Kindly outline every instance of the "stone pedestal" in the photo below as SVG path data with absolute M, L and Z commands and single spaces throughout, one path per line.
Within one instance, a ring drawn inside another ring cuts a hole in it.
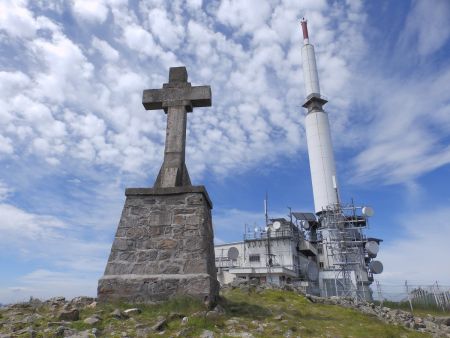
M 146 302 L 166 300 L 177 295 L 189 295 L 199 298 L 203 301 L 215 302 L 220 287 L 216 277 L 211 211 L 212 205 L 205 188 L 201 186 L 188 186 L 186 187 L 156 188 L 131 188 L 126 190 L 126 200 L 104 275 L 98 282 L 98 299 L 102 302 L 109 301 Z

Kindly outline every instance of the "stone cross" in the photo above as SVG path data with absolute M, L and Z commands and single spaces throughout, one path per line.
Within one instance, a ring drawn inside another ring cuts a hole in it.
M 169 82 L 164 84 L 162 89 L 148 89 L 143 91 L 143 104 L 146 110 L 154 110 L 163 109 L 167 115 L 167 121 L 164 160 L 154 186 L 155 188 L 185 186 L 190 186 L 191 184 L 188 172 L 185 163 L 186 128 L 187 118 L 187 112 L 192 112 L 193 107 L 206 107 L 211 106 L 211 90 L 210 86 L 191 86 L 191 83 L 187 82 L 188 78 L 187 72 L 185 67 L 171 67 L 169 73 Z

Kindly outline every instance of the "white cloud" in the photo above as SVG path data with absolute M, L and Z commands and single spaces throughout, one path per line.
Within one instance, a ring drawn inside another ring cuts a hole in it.
M 179 22 L 174 22 L 174 19 L 170 20 L 165 10 L 157 8 L 155 8 L 149 11 L 148 16 L 149 24 L 153 34 L 161 43 L 164 47 L 170 50 L 174 50 L 178 48 L 183 38 L 184 33 L 183 29 Z
M 450 148 L 444 141 L 450 131 L 450 106 L 448 102 L 450 95 L 446 89 L 446 85 L 450 80 L 450 68 L 419 77 L 413 75 L 406 79 L 397 79 L 393 78 L 383 79 L 375 78 L 371 87 L 371 95 L 384 98 L 374 110 L 375 114 L 365 139 L 366 144 L 362 147 L 362 151 L 355 157 L 354 162 L 356 170 L 355 181 L 381 180 L 385 183 L 399 183 L 411 181 L 422 175 L 442 166 L 450 163 Z M 439 113 L 434 115 L 429 106 L 434 106 Z M 422 96 L 422 100 L 415 99 Z
M 13 1 L 4 1 L 0 2 L 0 30 L 4 30 L 13 38 L 29 38 L 34 36 L 38 27 L 38 25 L 35 20 L 32 12 L 25 7 L 29 1 L 23 0 Z
M 217 12 L 217 18 L 225 24 L 238 29 L 243 33 L 249 33 L 260 29 L 269 18 L 271 13 L 271 7 L 269 3 L 256 0 L 247 1 L 231 0 L 225 0 L 220 2 L 220 6 Z
M 13 145 L 12 145 L 13 143 L 11 139 L 0 135 L 0 153 L 11 154 L 14 152 Z
M 92 40 L 92 46 L 99 51 L 104 58 L 108 61 L 117 61 L 119 58 L 119 54 L 117 50 L 112 47 L 109 43 L 94 36 Z
M 72 9 L 77 18 L 79 18 L 82 20 L 95 23 L 95 22 L 102 23 L 107 19 L 108 13 L 108 8 L 104 0 L 99 0 L 93 1 L 87 0 L 72 0 Z
M 5 200 L 12 194 L 13 190 L 13 189 L 8 186 L 7 184 L 0 180 L 0 202 L 4 201 Z
M 305 148 L 301 116 L 296 112 L 302 86 L 300 66 L 299 31 L 283 27 L 298 27 L 297 18 L 292 14 L 302 6 L 288 1 L 271 7 L 266 3 L 256 6 L 259 15 L 247 18 L 249 5 L 227 0 L 218 8 L 209 8 L 211 15 L 219 15 L 223 22 L 238 28 L 249 37 L 247 42 L 236 35 L 228 36 L 218 31 L 211 16 L 200 14 L 190 18 L 183 15 L 183 6 L 177 3 L 165 4 L 148 3 L 139 5 L 140 15 L 120 3 L 111 3 L 111 36 L 88 37 L 89 45 L 77 37 L 66 35 L 58 16 L 51 18 L 40 15 L 37 22 L 49 32 L 24 42 L 26 71 L 3 72 L 5 95 L 0 99 L 1 113 L 9 123 L 2 143 L 4 151 L 12 153 L 11 147 L 25 147 L 34 156 L 41 157 L 50 163 L 64 165 L 64 157 L 68 156 L 96 163 L 116 166 L 120 169 L 139 173 L 150 168 L 156 172 L 160 165 L 165 133 L 165 119 L 162 113 L 144 111 L 141 105 L 141 93 L 144 88 L 157 88 L 167 81 L 167 67 L 186 63 L 192 84 L 212 84 L 214 107 L 196 111 L 188 117 L 188 160 L 193 178 L 198 177 L 208 170 L 225 175 L 232 170 L 244 171 L 255 166 L 261 161 L 275 161 L 281 156 L 290 156 Z M 345 62 L 336 45 L 328 56 L 322 53 L 318 59 L 332 72 L 337 71 L 348 75 Z M 345 85 L 346 76 L 339 82 L 328 76 L 324 82 L 333 92 Z M 325 26 L 317 27 L 317 31 L 326 30 L 328 35 L 316 38 L 318 42 L 334 40 L 335 34 Z M 71 8 L 78 15 L 91 15 L 81 10 L 89 3 L 76 1 Z M 323 3 L 309 3 L 311 15 L 324 9 Z M 166 48 L 173 50 L 186 38 L 182 50 L 175 54 Z M 357 28 L 351 26 L 345 31 L 354 35 Z M 103 20 L 105 10 L 99 10 L 99 21 Z M 97 58 L 92 48 L 100 52 L 102 59 Z M 347 34 L 340 34 L 337 39 L 345 39 Z M 102 1 L 97 6 L 106 6 Z
M 405 24 L 405 30 L 399 41 L 404 48 L 409 50 L 412 46 L 417 49 L 418 55 L 425 57 L 437 51 L 447 43 L 450 37 L 450 28 L 448 24 L 450 13 L 450 3 L 445 0 L 436 0 L 431 7 L 429 2 L 425 0 L 419 0 L 414 2 Z
M 448 238 L 450 238 L 450 208 L 447 206 L 436 207 L 436 208 L 403 216 L 400 222 L 403 231 L 403 235 L 399 238 L 391 240 L 380 247 L 379 259 L 384 263 L 384 272 L 376 277 L 383 282 L 398 284 L 402 281 L 407 280 L 413 281 L 417 283 L 426 283 L 431 284 L 436 280 L 443 284 L 450 285 L 450 271 L 448 268 L 448 257 L 450 257 L 450 249 L 448 245 Z

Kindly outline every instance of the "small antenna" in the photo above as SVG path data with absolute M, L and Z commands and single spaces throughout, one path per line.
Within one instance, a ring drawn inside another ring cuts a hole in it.
M 266 194 L 264 202 L 265 219 L 265 224 L 267 227 L 269 223 L 268 216 L 268 193 L 266 190 Z

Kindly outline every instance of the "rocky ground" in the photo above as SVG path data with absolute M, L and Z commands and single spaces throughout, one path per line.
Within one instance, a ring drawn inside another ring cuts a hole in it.
M 133 306 L 125 304 L 98 304 L 94 298 L 80 297 L 70 300 L 59 297 L 43 301 L 32 299 L 28 302 L 6 306 L 0 309 L 0 338 L 13 337 L 199 337 L 207 338 L 218 337 L 450 337 L 450 317 L 413 317 L 410 313 L 378 306 L 368 303 L 356 303 L 347 299 L 327 299 L 301 294 L 296 290 L 276 290 L 266 286 L 254 286 L 241 284 L 223 288 L 221 301 L 213 309 L 207 308 L 205 304 L 186 297 L 177 298 L 165 303 Z

